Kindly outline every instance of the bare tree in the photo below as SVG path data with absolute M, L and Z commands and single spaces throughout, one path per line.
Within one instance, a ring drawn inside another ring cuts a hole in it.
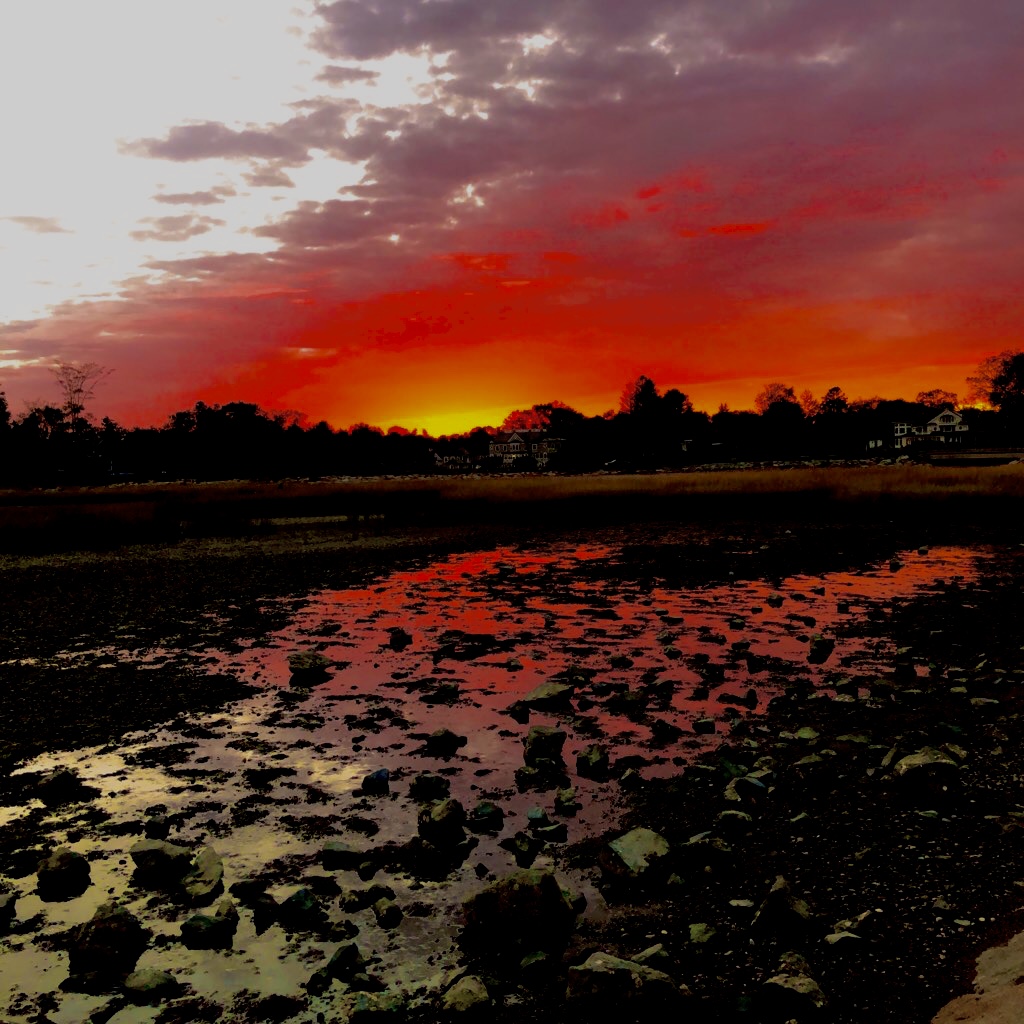
M 54 376 L 62 392 L 64 399 L 62 408 L 68 416 L 72 430 L 76 428 L 83 415 L 85 404 L 94 397 L 96 386 L 114 371 L 94 362 L 82 363 L 58 360 L 50 371 Z
M 755 397 L 755 407 L 758 413 L 763 415 L 771 405 L 779 403 L 786 403 L 800 406 L 793 388 L 778 382 L 773 382 L 765 385 Z

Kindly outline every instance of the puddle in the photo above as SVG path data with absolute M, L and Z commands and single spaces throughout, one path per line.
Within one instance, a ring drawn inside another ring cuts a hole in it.
M 22 892 L 13 933 L 0 940 L 0 1014 L 23 1018 L 40 1012 L 34 996 L 54 991 L 67 972 L 66 953 L 50 947 L 48 937 L 90 917 L 97 904 L 115 897 L 168 942 L 149 947 L 138 964 L 171 971 L 198 995 L 227 1006 L 238 993 L 303 995 L 303 983 L 336 945 L 273 925 L 260 935 L 245 908 L 230 952 L 191 952 L 173 940 L 189 911 L 133 885 L 129 852 L 154 806 L 172 821 L 174 842 L 210 842 L 225 859 L 225 884 L 263 874 L 278 901 L 309 880 L 330 873 L 344 889 L 363 884 L 353 871 L 324 872 L 315 859 L 326 838 L 347 838 L 370 847 L 403 843 L 416 834 L 418 806 L 407 793 L 418 772 L 441 773 L 468 811 L 482 798 L 499 804 L 507 815 L 501 834 L 481 837 L 463 865 L 438 883 L 387 869 L 374 878 L 394 889 L 399 906 L 419 908 L 391 932 L 378 927 L 370 908 L 348 915 L 361 931 L 355 940 L 385 983 L 412 992 L 433 986 L 455 962 L 453 915 L 484 874 L 505 874 L 516 863 L 499 841 L 527 828 L 527 810 L 537 806 L 567 825 L 569 843 L 614 827 L 623 788 L 615 778 L 626 765 L 644 777 L 668 775 L 729 734 L 730 722 L 758 714 L 795 677 L 828 692 L 843 678 L 861 679 L 892 670 L 894 652 L 885 621 L 899 602 L 941 586 L 972 587 L 988 550 L 937 548 L 857 571 L 683 590 L 640 578 L 616 547 L 555 547 L 462 554 L 382 579 L 372 586 L 283 601 L 271 610 L 295 609 L 289 627 L 226 651 L 73 650 L 62 657 L 157 663 L 178 659 L 258 684 L 262 691 L 218 714 L 183 717 L 161 730 L 127 735 L 117 746 L 40 756 L 22 774 L 67 766 L 101 794 L 93 801 L 50 811 L 37 801 L 0 809 L 0 826 L 33 827 L 37 840 L 70 847 L 90 857 L 93 883 L 83 896 L 65 903 L 44 903 L 34 894 L 34 874 L 8 882 Z M 555 789 L 521 792 L 517 779 L 529 725 L 553 725 L 566 733 L 563 759 L 580 808 L 572 818 L 555 815 Z M 571 698 L 557 708 L 513 717 L 508 710 L 551 679 L 571 682 Z M 298 651 L 317 652 L 333 663 L 326 680 L 308 688 L 291 684 L 287 658 Z M 56 1024 L 81 1020 L 109 997 L 59 994 L 47 1017 Z M 576 776 L 576 757 L 594 743 L 607 745 L 613 764 L 610 781 Z M 466 743 L 451 757 L 427 756 L 425 738 L 438 729 L 454 730 Z M 356 791 L 365 775 L 382 767 L 391 771 L 391 795 L 369 798 Z M 604 906 L 589 877 L 571 879 L 588 898 L 588 913 L 600 917 Z M 157 1011 L 134 1008 L 113 1016 L 115 1024 L 153 1019 Z M 561 843 L 542 850 L 537 863 L 560 863 Z M 311 998 L 305 1020 L 313 1020 L 325 1001 Z

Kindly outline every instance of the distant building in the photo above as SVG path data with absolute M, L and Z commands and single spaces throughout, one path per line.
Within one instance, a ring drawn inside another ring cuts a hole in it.
M 931 443 L 961 443 L 969 428 L 960 414 L 949 408 L 945 408 L 927 420 L 922 418 L 915 422 L 906 420 L 893 422 L 893 448 L 906 448 L 925 440 Z
M 537 467 L 542 469 L 546 467 L 550 457 L 559 450 L 561 439 L 549 437 L 541 430 L 519 430 L 508 432 L 501 432 L 494 436 L 489 445 L 489 456 L 499 459 L 504 467 L 514 467 L 518 461 L 528 458 L 535 460 Z

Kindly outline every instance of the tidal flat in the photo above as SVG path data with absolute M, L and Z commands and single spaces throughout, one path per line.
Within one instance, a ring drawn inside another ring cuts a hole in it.
M 1021 586 L 1024 552 L 1013 520 L 890 512 L 872 518 L 798 514 L 544 525 L 536 504 L 512 522 L 341 530 L 321 521 L 270 533 L 8 558 L 4 561 L 0 823 L 0 1015 L 12 1021 L 345 1020 L 381 1015 L 428 1020 L 486 1012 L 497 1020 L 567 1021 L 611 998 L 627 1021 L 668 1007 L 709 1020 L 927 1021 L 952 995 L 970 990 L 973 957 L 1024 928 Z

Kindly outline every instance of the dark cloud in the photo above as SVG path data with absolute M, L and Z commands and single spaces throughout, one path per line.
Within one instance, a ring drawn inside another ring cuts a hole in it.
M 56 218 L 35 216 L 8 216 L 1 219 L 17 224 L 34 233 L 40 234 L 61 233 L 72 233 L 67 229 L 63 227 Z
M 357 67 L 348 66 L 328 65 L 317 76 L 317 80 L 326 82 L 331 85 L 340 85 L 356 81 L 373 81 L 379 78 L 379 73 L 374 71 Z
M 533 365 L 606 367 L 624 367 L 646 345 L 657 365 L 709 379 L 755 371 L 781 355 L 799 365 L 878 366 L 898 360 L 969 362 L 983 347 L 1006 348 L 1022 327 L 1017 293 L 1024 249 L 1017 227 L 1024 212 L 1024 154 L 1017 140 L 1024 70 L 1015 46 L 1024 20 L 1019 5 L 993 0 L 779 0 L 342 0 L 320 4 L 316 46 L 332 62 L 318 77 L 330 87 L 371 80 L 375 72 L 348 64 L 401 52 L 428 54 L 435 67 L 416 104 L 388 106 L 328 95 L 304 99 L 280 123 L 240 128 L 212 122 L 184 125 L 129 148 L 143 155 L 174 160 L 237 159 L 251 186 L 289 186 L 288 170 L 320 155 L 365 163 L 364 179 L 328 202 L 300 201 L 254 233 L 278 244 L 273 254 L 210 256 L 151 263 L 165 283 L 128 285 L 117 328 L 212 362 L 211 338 L 239 338 L 223 363 L 265 366 L 275 344 L 341 351 L 351 361 L 382 352 L 380 379 L 351 377 L 352 389 L 387 390 L 387 358 L 450 350 L 456 373 L 485 345 L 529 345 Z M 138 238 L 186 238 L 210 228 L 202 218 L 154 219 Z M 86 334 L 93 318 L 78 311 L 66 323 Z M 451 330 L 424 334 L 416 325 L 437 323 Z
M 131 232 L 131 237 L 140 241 L 150 240 L 179 242 L 209 232 L 214 226 L 223 226 L 225 221 L 210 217 L 192 214 L 154 218 L 146 218 L 140 222 L 151 226 Z
M 161 193 L 153 196 L 154 201 L 170 205 L 211 205 L 223 203 L 227 198 L 237 195 L 235 189 L 229 186 L 215 186 L 208 190 L 184 193 Z
M 164 139 L 144 139 L 124 145 L 124 151 L 130 154 L 182 162 L 214 158 L 262 158 L 286 161 L 296 164 L 305 163 L 308 158 L 306 149 L 276 130 L 250 129 L 236 130 L 216 121 L 172 127 Z
M 244 172 L 242 176 L 246 183 L 254 187 L 282 187 L 289 188 L 294 187 L 294 182 L 281 167 L 268 164 L 249 172 Z

